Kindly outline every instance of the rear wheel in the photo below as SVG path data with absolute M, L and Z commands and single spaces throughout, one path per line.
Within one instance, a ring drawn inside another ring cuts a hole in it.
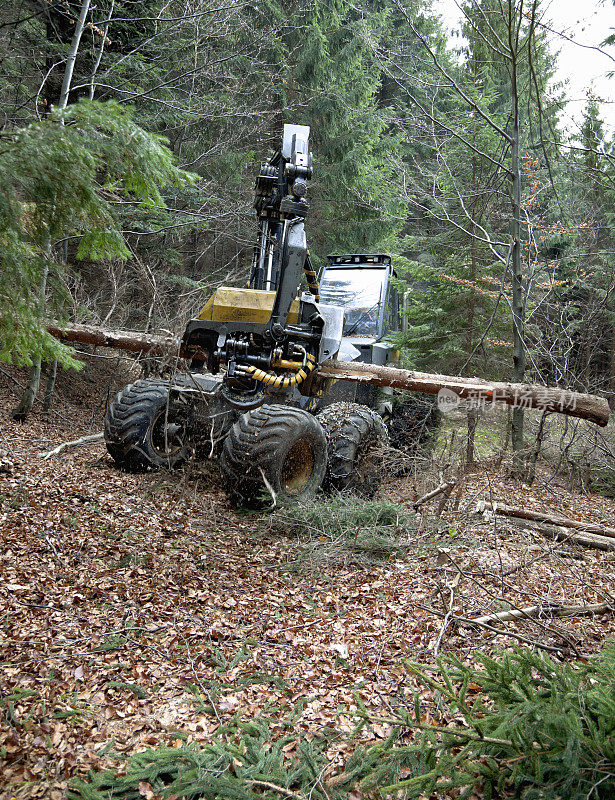
M 405 463 L 401 463 L 396 470 L 396 474 L 404 474 L 410 470 L 417 457 L 426 457 L 434 447 L 437 439 L 442 415 L 434 401 L 421 395 L 406 392 L 400 397 L 395 399 L 391 412 L 384 417 L 387 428 L 391 447 L 401 452 L 405 457 Z
M 191 455 L 188 432 L 192 407 L 178 398 L 169 397 L 169 385 L 167 381 L 155 379 L 137 381 L 122 389 L 108 407 L 105 418 L 104 433 L 107 450 L 121 469 L 131 472 L 141 472 L 162 467 L 175 468 L 184 463 Z
M 230 496 L 235 502 L 246 505 L 260 505 L 266 493 L 274 495 L 276 504 L 281 505 L 293 504 L 313 496 L 321 485 L 326 471 L 327 448 L 324 430 L 315 418 L 303 410 L 281 405 L 265 405 L 243 414 L 233 426 L 225 440 L 220 463 L 226 478 Z
M 325 430 L 328 450 L 328 464 L 325 482 L 325 489 L 341 491 L 348 490 L 367 498 L 373 497 L 380 483 L 384 450 L 388 440 L 386 428 L 379 414 L 367 407 L 354 403 L 339 402 L 329 406 L 320 413 L 317 418 Z

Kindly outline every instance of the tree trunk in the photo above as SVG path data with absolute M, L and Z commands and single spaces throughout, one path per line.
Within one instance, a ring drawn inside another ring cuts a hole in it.
M 478 419 L 478 408 L 468 408 L 467 413 L 467 424 L 468 432 L 466 446 L 466 466 L 470 467 L 474 465 L 474 454 L 475 436 Z
M 609 403 L 611 408 L 615 408 L 615 326 L 612 326 L 611 330 L 610 353 L 609 376 L 609 384 L 610 396 Z
M 45 394 L 42 408 L 43 412 L 49 412 L 51 408 L 57 375 L 58 362 L 55 358 L 49 366 L 49 373 L 47 379 Z
M 58 107 L 62 110 L 67 107 L 74 66 L 87 15 L 90 7 L 91 0 L 83 0 L 79 17 L 76 23 L 74 34 L 66 61 L 66 66 L 64 76 Z
M 106 44 L 109 25 L 114 10 L 115 0 L 111 0 L 108 16 L 102 26 L 101 33 L 101 42 L 95 59 L 90 78 L 89 97 L 90 101 L 94 99 L 95 89 L 95 78 L 103 56 L 105 44 Z
M 537 459 L 541 448 L 544 435 L 545 424 L 547 415 L 547 412 L 543 412 L 540 420 L 539 427 L 534 445 L 532 449 L 532 453 L 529 461 L 529 465 L 527 477 L 527 483 L 531 486 L 535 479 Z
M 386 386 L 437 395 L 443 390 L 447 390 L 443 396 L 450 402 L 457 403 L 462 399 L 469 399 L 476 403 L 499 402 L 524 408 L 536 408 L 589 420 L 601 426 L 607 426 L 610 412 L 607 401 L 600 397 L 540 386 L 483 381 L 477 378 L 469 378 L 418 372 L 357 362 L 329 360 L 320 365 L 318 377 L 347 380 L 377 386 Z M 181 340 L 177 337 L 128 331 L 113 331 L 87 326 L 68 325 L 62 327 L 50 322 L 46 329 L 55 337 L 64 341 L 75 341 L 153 355 L 191 356 L 181 352 Z
M 31 411 L 40 385 L 41 367 L 41 359 L 37 358 L 31 368 L 29 374 L 28 382 L 22 394 L 18 404 L 12 413 L 13 419 L 19 422 L 24 422 L 27 418 Z
M 513 378 L 515 382 L 522 383 L 525 375 L 526 360 L 524 336 L 525 306 L 523 272 L 521 257 L 521 178 L 519 154 L 519 138 L 520 134 L 519 115 L 519 103 L 516 66 L 516 50 L 511 40 L 510 45 L 511 59 L 512 129 L 511 157 L 512 201 L 512 220 L 511 227 L 512 241 L 511 256 L 512 280 L 513 348 Z M 524 468 L 523 450 L 524 446 L 523 430 L 524 426 L 524 407 L 514 407 L 512 417 L 512 441 L 514 470 L 517 475 L 521 475 Z M 510 34 L 514 38 L 514 31 L 511 25 Z
M 17 406 L 12 413 L 12 417 L 17 421 L 22 422 L 26 420 L 31 411 L 40 386 L 41 368 L 41 357 L 36 357 L 30 370 L 28 381 Z M 51 257 L 51 244 L 48 239 L 43 247 L 44 255 L 44 261 L 39 290 L 41 303 L 44 305 L 49 269 L 49 261 Z
M 75 62 L 88 11 L 90 7 L 91 0 L 83 0 L 81 9 L 67 58 L 58 107 L 62 109 L 66 108 L 70 89 Z M 34 362 L 30 371 L 28 383 L 12 416 L 17 421 L 25 421 L 31 411 L 40 386 L 41 368 L 41 359 L 39 356 Z M 47 233 L 47 239 L 43 248 L 45 262 L 41 279 L 40 292 L 41 301 L 44 306 L 49 268 L 52 251 L 52 246 Z M 55 369 L 53 375 L 53 381 L 48 385 L 45 400 L 50 406 L 55 380 Z

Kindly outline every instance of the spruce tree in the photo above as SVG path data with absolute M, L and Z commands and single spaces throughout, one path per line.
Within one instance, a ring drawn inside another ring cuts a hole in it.
M 110 197 L 123 195 L 152 210 L 165 205 L 162 192 L 167 185 L 187 183 L 193 176 L 176 166 L 172 155 L 162 138 L 147 133 L 134 123 L 129 109 L 116 104 L 81 101 L 62 112 L 54 112 L 45 118 L 5 137 L 0 155 L 2 225 L 0 230 L 3 246 L 0 255 L 2 281 L 0 295 L 0 359 L 35 366 L 43 360 L 58 360 L 65 366 L 77 365 L 70 351 L 47 334 L 44 324 L 48 316 L 57 314 L 62 304 L 62 262 L 57 253 L 57 243 L 70 237 L 78 239 L 77 257 L 92 259 L 130 257 Z M 24 419 L 31 407 L 35 392 L 31 390 L 16 411 L 16 418 Z

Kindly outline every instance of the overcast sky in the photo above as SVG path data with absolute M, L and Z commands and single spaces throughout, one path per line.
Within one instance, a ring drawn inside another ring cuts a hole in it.
M 545 0 L 543 6 L 554 30 L 574 40 L 575 44 L 556 34 L 549 35 L 553 52 L 559 50 L 557 79 L 567 82 L 566 94 L 570 101 L 562 120 L 573 134 L 581 115 L 586 101 L 588 91 L 602 99 L 601 108 L 602 117 L 608 125 L 605 132 L 615 137 L 615 78 L 606 78 L 606 72 L 615 71 L 615 47 L 602 48 L 608 55 L 598 52 L 590 47 L 600 47 L 600 42 L 615 31 L 615 0 Z M 459 25 L 460 15 L 456 0 L 434 0 L 434 7 L 441 15 L 450 31 Z

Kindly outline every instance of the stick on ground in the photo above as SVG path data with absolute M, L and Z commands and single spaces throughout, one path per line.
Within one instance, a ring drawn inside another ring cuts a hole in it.
M 444 492 L 450 491 L 457 483 L 456 479 L 442 484 L 423 496 L 413 503 L 413 508 L 416 510 L 430 500 Z
M 468 620 L 476 624 L 481 625 L 496 621 L 510 621 L 527 618 L 534 619 L 540 616 L 560 617 L 571 616 L 584 616 L 613 610 L 612 605 L 608 603 L 593 604 L 585 606 L 555 606 L 549 603 L 542 605 L 536 605 L 514 610 L 503 611 Z
M 58 455 L 66 449 L 68 448 L 101 440 L 103 439 L 103 433 L 101 432 L 96 434 L 85 436 L 78 439 L 62 443 L 51 450 L 39 453 L 39 457 L 46 460 L 54 456 Z

